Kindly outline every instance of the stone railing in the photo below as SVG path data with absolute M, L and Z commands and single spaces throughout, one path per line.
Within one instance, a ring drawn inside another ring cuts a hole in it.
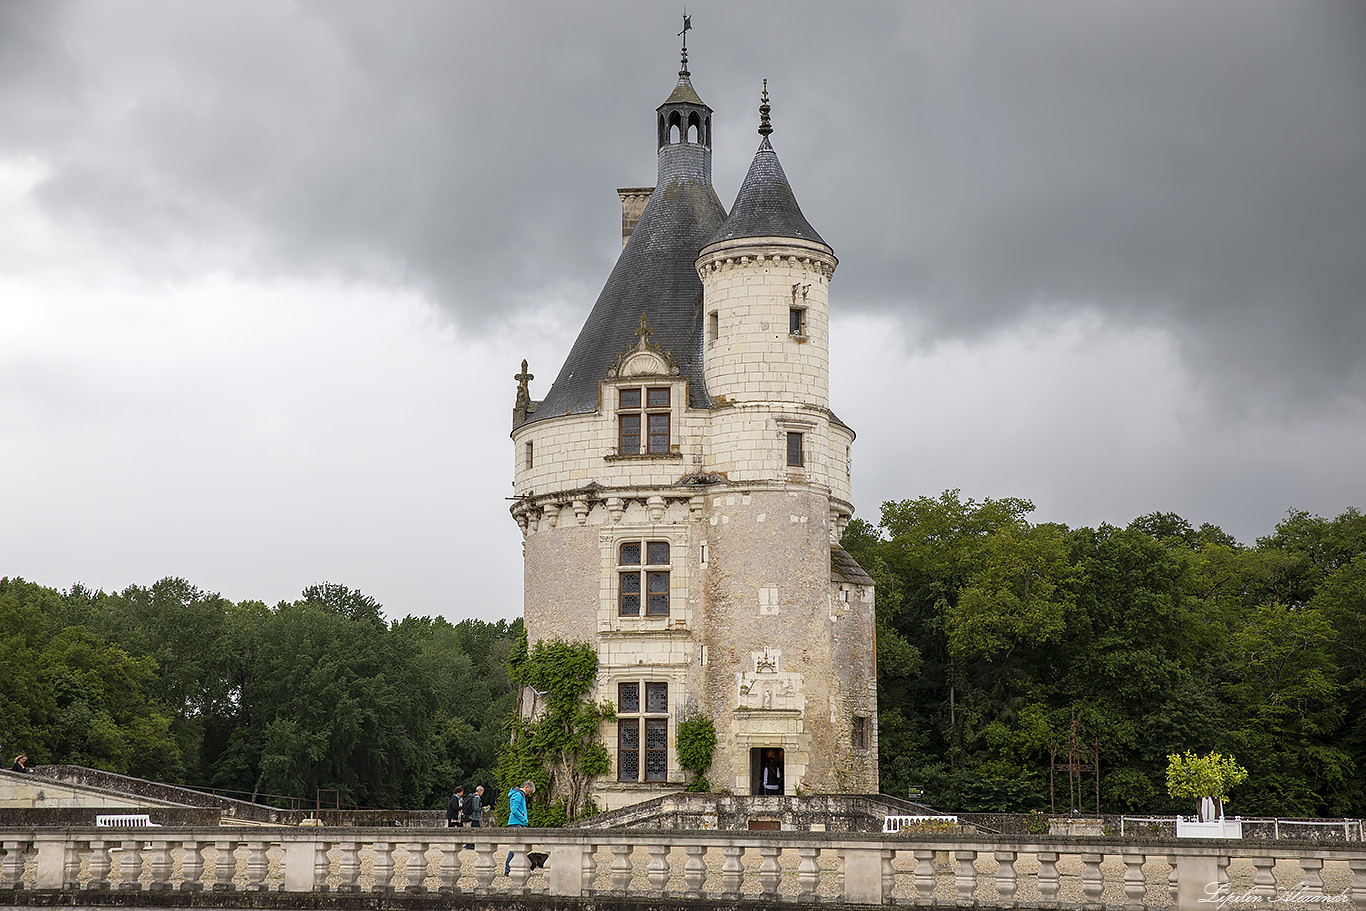
M 173 907 L 194 892 L 488 894 L 560 897 L 622 896 L 720 901 L 783 900 L 933 906 L 1221 909 L 1239 903 L 1366 909 L 1366 849 L 1359 845 L 1165 841 L 1126 844 L 1103 838 L 1072 839 L 846 835 L 837 833 L 515 829 L 169 828 L 112 831 L 93 828 L 0 830 L 0 904 L 11 904 L 16 891 L 53 890 L 81 905 L 144 903 Z M 526 855 L 533 850 L 549 855 L 544 869 L 531 869 Z M 514 852 L 510 875 L 503 874 L 507 850 Z M 128 892 L 149 893 L 135 901 Z

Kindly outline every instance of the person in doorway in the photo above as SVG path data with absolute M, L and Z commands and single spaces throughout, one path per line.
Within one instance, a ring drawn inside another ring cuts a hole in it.
M 463 786 L 456 786 L 448 804 L 446 815 L 448 827 L 461 827 L 462 823 L 464 798 L 464 791 Z
M 762 771 L 762 786 L 763 794 L 767 796 L 776 796 L 782 794 L 782 770 L 774 753 L 769 753 L 766 757 Z
M 528 779 L 519 787 L 512 788 L 508 793 L 509 803 L 509 809 L 507 825 L 511 827 L 525 827 L 529 826 L 528 806 L 527 801 L 535 791 L 535 784 Z M 513 855 L 513 851 L 509 850 L 505 863 L 505 876 L 510 874 L 510 868 Z

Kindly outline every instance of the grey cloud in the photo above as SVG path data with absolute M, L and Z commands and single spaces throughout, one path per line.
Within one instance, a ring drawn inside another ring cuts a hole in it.
M 693 4 L 692 68 L 699 91 L 717 110 L 716 186 L 728 203 L 752 151 L 759 79 L 770 78 L 778 149 L 806 213 L 842 257 L 837 304 L 855 311 L 894 311 L 919 326 L 922 340 L 983 336 L 1045 311 L 1084 308 L 1125 323 L 1163 325 L 1180 339 L 1189 362 L 1234 402 L 1287 406 L 1334 392 L 1365 396 L 1366 181 L 1365 20 L 1360 6 L 1256 2 L 1099 4 L 1076 1 L 1021 4 Z M 0 113 L 22 125 L 7 146 L 42 157 L 53 170 L 40 198 L 59 219 L 85 224 L 152 269 L 207 264 L 262 274 L 332 273 L 419 285 L 463 324 L 476 327 L 539 300 L 562 298 L 586 311 L 615 257 L 616 187 L 653 181 L 652 110 L 669 92 L 676 58 L 673 16 L 638 4 L 187 4 L 129 3 L 20 6 L 26 40 L 3 44 L 13 74 L 16 47 L 34 76 L 0 91 Z

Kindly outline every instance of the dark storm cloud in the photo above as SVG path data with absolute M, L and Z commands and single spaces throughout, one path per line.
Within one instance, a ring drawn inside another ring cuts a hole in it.
M 717 112 L 716 186 L 728 205 L 754 147 L 759 79 L 770 78 L 778 149 L 807 215 L 840 254 L 839 306 L 902 314 L 927 340 L 982 336 L 1042 313 L 1081 309 L 1173 332 L 1196 371 L 1271 408 L 1366 391 L 1360 340 L 1366 337 L 1365 22 L 1357 4 L 1243 2 L 1108 4 L 1077 2 L 1022 4 L 690 4 L 693 83 Z M 465 324 L 477 324 L 540 299 L 564 298 L 587 310 L 615 256 L 616 187 L 653 182 L 652 112 L 673 84 L 677 27 L 671 12 L 638 4 L 202 4 L 140 3 L 9 6 L 0 39 L 5 149 L 41 158 L 51 171 L 40 198 L 54 216 L 89 229 L 151 270 L 221 268 L 275 275 L 314 270 L 418 285 Z

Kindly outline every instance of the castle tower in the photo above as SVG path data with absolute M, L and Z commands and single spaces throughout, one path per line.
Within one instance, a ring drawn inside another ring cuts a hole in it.
M 624 249 L 555 381 L 541 402 L 531 400 L 526 365 L 520 374 L 512 437 L 517 458 L 512 513 L 525 533 L 525 623 L 530 641 L 555 638 L 590 642 L 599 654 L 598 697 L 615 703 L 619 717 L 603 731 L 614 767 L 594 789 L 600 806 L 613 809 L 681 788 L 687 780 L 676 755 L 676 724 L 693 713 L 711 718 L 719 740 L 709 778 L 714 788 L 758 794 L 766 760 L 782 769 L 782 793 L 871 792 L 877 789 L 875 660 L 872 580 L 836 543 L 851 514 L 849 456 L 854 434 L 828 408 L 828 286 L 838 260 L 803 216 L 768 137 L 772 131 L 766 87 L 761 112 L 761 143 L 729 217 L 711 187 L 712 112 L 692 87 L 685 45 L 677 85 L 656 112 L 657 182 L 638 218 L 625 207 L 648 191 L 622 190 Z

